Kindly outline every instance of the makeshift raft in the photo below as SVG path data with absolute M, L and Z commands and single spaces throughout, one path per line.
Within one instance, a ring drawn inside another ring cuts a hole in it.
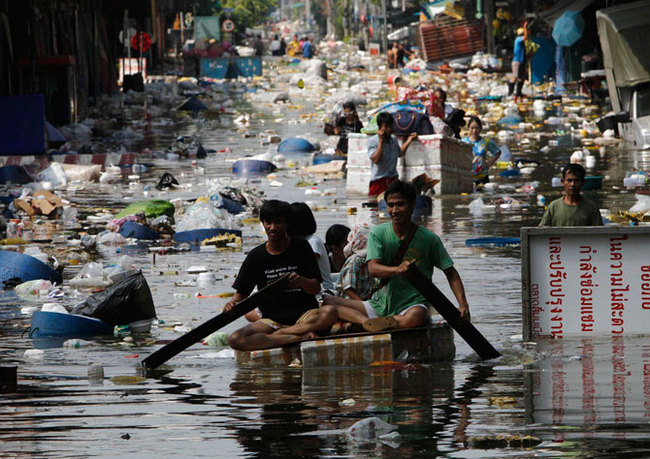
M 453 360 L 455 356 L 455 348 L 452 328 L 444 321 L 439 321 L 427 327 L 404 329 L 375 333 L 364 333 L 324 337 L 320 339 L 310 340 L 286 347 L 252 351 L 235 351 L 236 361 L 238 365 L 267 367 L 280 366 L 284 367 L 299 361 L 303 368 L 328 367 L 367 366 L 376 363 L 402 361 L 424 363 L 438 361 Z

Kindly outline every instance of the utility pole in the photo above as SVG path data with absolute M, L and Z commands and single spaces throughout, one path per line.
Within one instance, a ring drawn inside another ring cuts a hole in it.
M 488 54 L 495 54 L 496 52 L 494 30 L 492 23 L 494 19 L 494 0 L 485 0 L 485 14 L 487 37 L 487 50 Z
M 383 51 L 385 54 L 388 50 L 387 35 L 387 27 L 386 6 L 386 1 L 388 0 L 381 0 L 381 4 L 383 21 L 383 30 L 382 39 Z

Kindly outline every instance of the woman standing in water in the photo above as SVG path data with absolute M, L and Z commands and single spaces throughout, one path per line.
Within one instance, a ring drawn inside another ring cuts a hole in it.
M 464 142 L 472 144 L 474 157 L 473 161 L 474 185 L 482 185 L 489 182 L 488 172 L 490 167 L 497 161 L 501 154 L 500 148 L 493 142 L 489 139 L 481 136 L 482 124 L 479 118 L 475 116 L 471 116 L 468 124 L 469 136 L 463 139 Z

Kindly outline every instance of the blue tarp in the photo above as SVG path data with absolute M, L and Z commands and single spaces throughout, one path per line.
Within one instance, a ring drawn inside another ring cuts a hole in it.
M 556 44 L 552 38 L 543 36 L 536 36 L 531 39 L 540 46 L 531 61 L 532 83 L 542 83 L 545 76 L 553 76 L 553 72 L 555 61 Z
M 43 153 L 45 149 L 45 102 L 41 94 L 10 97 L 0 97 L 0 155 L 25 155 Z

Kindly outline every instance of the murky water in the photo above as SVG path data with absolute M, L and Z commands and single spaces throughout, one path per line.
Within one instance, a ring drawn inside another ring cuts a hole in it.
M 107 264 L 126 252 L 145 272 L 162 325 L 129 346 L 119 338 L 102 338 L 92 348 L 62 349 L 60 340 L 32 340 L 23 333 L 31 320 L 19 312 L 28 303 L 5 291 L 0 298 L 0 363 L 18 364 L 19 391 L 0 397 L 0 454 L 4 457 L 171 457 L 295 457 L 299 456 L 352 457 L 363 456 L 446 457 L 645 457 L 650 455 L 650 347 L 643 338 L 586 340 L 522 343 L 514 335 L 521 334 L 521 278 L 519 249 L 465 247 L 465 239 L 481 236 L 518 236 L 520 226 L 537 224 L 542 213 L 533 196 L 514 191 L 528 180 L 540 180 L 540 191 L 550 200 L 560 193 L 549 182 L 572 152 L 571 142 L 543 154 L 538 150 L 558 134 L 548 125 L 541 130 L 552 134 L 524 147 L 516 138 L 510 143 L 514 153 L 543 161 L 531 177 L 497 180 L 513 187 L 483 196 L 488 201 L 505 194 L 522 201 L 521 209 L 471 216 L 467 206 L 477 196 L 446 196 L 434 199 L 433 214 L 422 223 L 441 236 L 464 281 L 476 327 L 504 354 L 499 360 L 482 363 L 458 336 L 456 361 L 403 369 L 364 368 L 314 369 L 240 369 L 223 349 L 195 345 L 170 362 L 172 373 L 139 380 L 134 366 L 159 346 L 156 341 L 179 337 L 173 326 L 196 326 L 219 312 L 226 299 L 195 299 L 196 288 L 175 285 L 194 278 L 185 271 L 190 265 L 205 265 L 218 276 L 216 287 L 200 292 L 206 295 L 227 291 L 247 251 L 263 240 L 259 225 L 244 228 L 244 251 L 171 253 L 154 258 L 147 248 L 102 249 L 97 259 Z M 197 163 L 206 170 L 203 176 L 187 161 L 143 160 L 153 165 L 138 185 L 92 185 L 69 196 L 88 207 L 82 215 L 100 208 L 121 208 L 127 200 L 142 199 L 144 186 L 154 184 L 165 170 L 171 172 L 187 188 L 160 194 L 151 189 L 149 196 L 193 198 L 205 191 L 204 178 L 229 175 L 230 158 L 266 151 L 258 138 L 244 138 L 227 122 L 183 120 L 173 130 L 159 129 L 146 141 L 154 148 L 162 148 L 176 135 L 197 133 L 207 148 L 231 147 L 233 154 L 216 153 Z M 276 176 L 285 186 L 271 189 L 264 177 L 257 184 L 272 198 L 315 201 L 320 210 L 316 212 L 321 238 L 330 224 L 379 220 L 375 212 L 363 207 L 363 197 L 346 197 L 344 179 L 320 184 L 319 189 L 336 188 L 334 196 L 305 196 L 294 171 L 279 171 Z M 600 153 L 594 173 L 608 176 L 604 190 L 590 194 L 603 208 L 628 209 L 635 196 L 617 189 L 626 170 L 648 166 L 649 156 L 638 152 L 619 152 L 609 148 Z M 398 439 L 357 442 L 346 437 L 344 429 L 372 415 L 397 426 Z M 281 136 L 319 131 L 318 125 L 277 123 L 274 114 L 264 108 L 252 110 L 251 134 L 274 128 Z M 87 376 L 89 363 L 102 364 L 106 378 L 98 382 Z M 26 349 L 43 349 L 43 359 L 31 360 L 24 356 Z M 439 272 L 435 278 L 444 292 L 451 293 Z M 224 329 L 229 332 L 243 325 L 243 318 Z M 348 216 L 348 207 L 357 207 L 358 213 Z M 297 119 L 298 111 L 284 116 Z

